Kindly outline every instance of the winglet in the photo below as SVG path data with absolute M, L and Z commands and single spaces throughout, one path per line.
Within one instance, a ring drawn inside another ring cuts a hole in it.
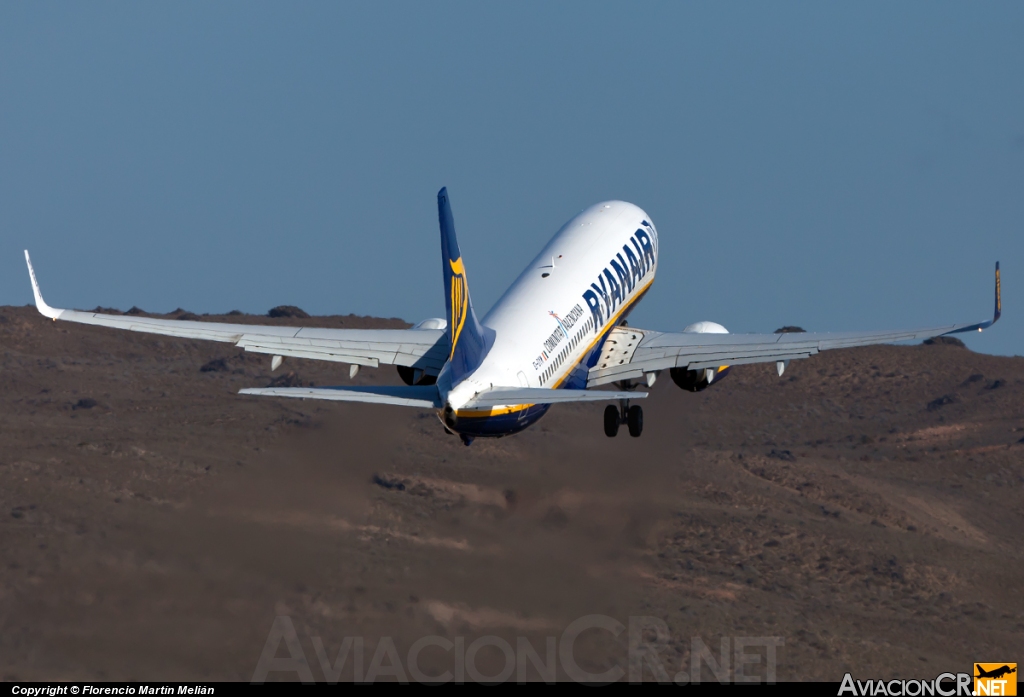
M 995 304 L 993 318 L 984 322 L 963 327 L 945 333 L 948 334 L 953 334 L 969 332 L 979 332 L 993 325 L 1000 319 L 1002 310 L 1001 303 L 1001 289 L 1000 268 L 998 260 L 995 266 Z
M 62 309 L 55 309 L 46 304 L 42 297 L 40 289 L 30 258 L 28 250 L 24 251 L 33 290 L 35 302 L 38 311 L 43 315 L 49 318 L 56 320 L 63 311 Z
M 1000 268 L 998 260 L 995 265 L 995 303 L 994 316 L 992 322 L 993 325 L 1001 316 L 1001 291 Z

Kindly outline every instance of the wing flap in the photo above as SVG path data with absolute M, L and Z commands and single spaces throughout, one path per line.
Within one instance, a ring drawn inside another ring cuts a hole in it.
M 807 358 L 817 352 L 807 353 L 777 354 L 769 357 L 761 356 L 728 359 L 728 361 L 717 360 L 689 362 L 686 367 L 691 370 L 701 370 L 707 368 L 717 368 L 724 365 L 736 365 L 771 362 L 795 360 Z
M 676 367 L 686 367 L 693 370 L 721 366 L 806 358 L 818 352 L 816 346 L 780 346 L 776 344 L 739 344 L 732 347 L 719 345 L 703 347 L 689 345 L 681 346 L 674 352 L 663 346 L 649 351 L 642 345 L 635 352 L 632 360 L 628 363 L 603 367 L 599 363 L 588 372 L 588 387 L 629 379 L 641 379 L 645 373 Z
M 238 340 L 237 345 L 251 352 L 339 362 L 377 367 L 381 364 L 403 365 L 439 372 L 447 356 L 447 343 L 443 330 L 334 330 L 341 332 L 366 332 L 366 340 L 310 338 L 301 335 L 294 337 L 270 337 L 261 335 L 245 334 Z M 416 338 L 432 339 L 425 332 L 437 336 L 433 343 L 414 344 L 409 341 L 406 334 L 411 331 L 417 332 Z
M 306 350 L 281 344 L 277 345 L 267 345 L 257 342 L 239 344 L 247 351 L 257 353 L 315 360 L 320 360 L 362 365 L 375 368 L 380 366 L 380 361 L 378 357 L 373 357 L 324 349 L 323 348 Z M 395 363 L 386 359 L 385 363 Z

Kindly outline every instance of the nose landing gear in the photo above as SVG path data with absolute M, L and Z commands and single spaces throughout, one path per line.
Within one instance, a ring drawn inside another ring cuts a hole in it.
M 643 415 L 642 408 L 638 405 L 629 406 L 628 400 L 622 400 L 621 409 L 613 405 L 607 405 L 604 414 L 604 430 L 607 437 L 616 437 L 620 424 L 626 424 L 631 437 L 639 437 L 643 429 Z

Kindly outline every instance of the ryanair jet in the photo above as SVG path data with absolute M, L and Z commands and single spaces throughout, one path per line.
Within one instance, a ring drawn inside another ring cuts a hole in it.
M 287 357 L 348 363 L 353 378 L 361 366 L 395 365 L 405 386 L 276 387 L 243 389 L 241 394 L 386 404 L 435 410 L 446 431 L 458 434 L 467 445 L 476 437 L 499 437 L 517 433 L 539 420 L 554 403 L 610 401 L 604 412 L 604 432 L 613 438 L 624 423 L 632 437 L 641 436 L 644 414 L 637 403 L 665 369 L 682 389 L 698 393 L 724 378 L 733 364 L 775 363 L 780 377 L 791 360 L 806 358 L 825 350 L 909 340 L 983 330 L 1001 317 L 998 262 L 994 318 L 985 322 L 909 330 L 832 333 L 729 334 L 720 324 L 699 321 L 678 332 L 660 332 L 626 326 L 627 315 L 652 286 L 658 265 L 658 235 L 650 216 L 639 207 L 619 200 L 600 203 L 586 209 L 565 224 L 481 320 L 471 302 L 465 263 L 459 250 L 448 193 L 443 187 L 437 196 L 447 319 L 428 319 L 409 329 L 367 330 L 257 326 L 113 315 L 52 308 L 44 302 L 27 250 L 25 255 L 38 311 L 48 318 L 178 337 L 229 342 L 245 350 L 272 356 L 272 371 Z M 614 389 L 592 390 L 608 384 Z

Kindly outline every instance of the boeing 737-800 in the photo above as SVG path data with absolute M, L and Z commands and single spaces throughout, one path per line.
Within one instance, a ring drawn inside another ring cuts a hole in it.
M 27 250 L 25 254 L 38 311 L 49 318 L 179 337 L 229 342 L 245 350 L 272 355 L 272 370 L 286 357 L 349 363 L 352 377 L 361 366 L 395 365 L 405 386 L 278 387 L 243 389 L 241 394 L 389 404 L 435 410 L 446 430 L 459 434 L 467 445 L 476 437 L 498 437 L 517 433 L 539 420 L 554 403 L 611 400 L 604 413 L 604 432 L 612 438 L 624 423 L 633 437 L 642 434 L 643 420 L 641 406 L 629 402 L 645 397 L 661 372 L 667 370 L 675 384 L 696 393 L 723 379 L 733 364 L 775 363 L 780 376 L 791 360 L 805 358 L 823 350 L 918 339 L 983 329 L 998 321 L 1001 311 L 998 262 L 994 317 L 986 322 L 897 331 L 830 333 L 731 334 L 715 322 L 697 322 L 678 332 L 659 332 L 626 326 L 626 317 L 652 286 L 658 265 L 658 234 L 650 216 L 639 207 L 622 201 L 602 202 L 582 211 L 561 228 L 482 319 L 477 316 L 470 297 L 465 263 L 459 250 L 448 193 L 443 187 L 437 196 L 447 319 L 427 319 L 410 329 L 366 330 L 244 325 L 116 315 L 51 308 L 44 302 Z M 590 389 L 613 384 L 614 390 Z

